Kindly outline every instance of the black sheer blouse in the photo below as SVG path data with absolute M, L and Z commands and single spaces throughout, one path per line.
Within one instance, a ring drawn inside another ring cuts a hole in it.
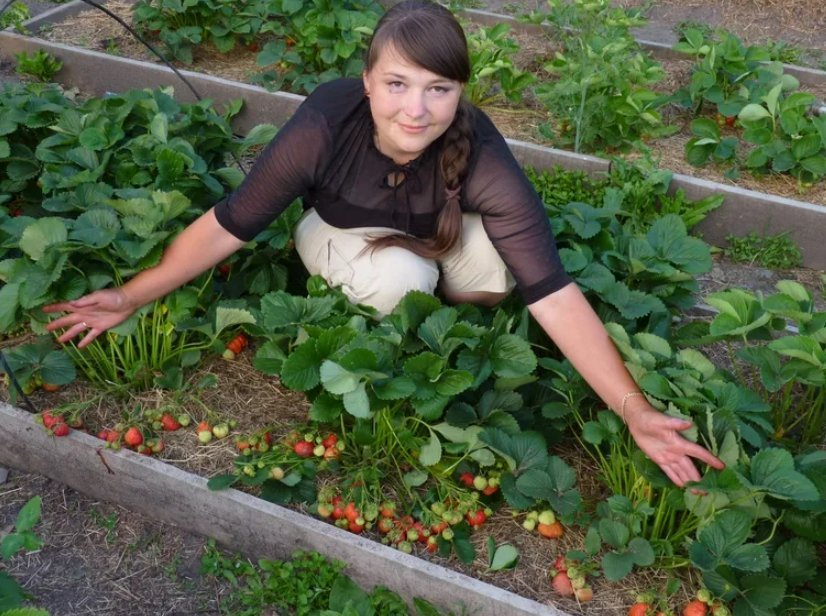
M 305 208 L 314 207 L 325 222 L 338 228 L 389 227 L 423 238 L 433 234 L 438 213 L 446 198 L 438 161 L 441 139 L 434 142 L 417 158 L 402 166 L 378 151 L 373 142 L 373 122 L 361 79 L 342 79 L 318 86 L 261 154 L 247 177 L 235 192 L 214 208 L 218 222 L 237 238 L 249 241 L 270 224 L 294 199 L 302 196 Z M 530 304 L 570 283 L 557 253 L 547 215 L 538 195 L 522 172 L 500 133 L 484 113 L 474 107 L 472 160 L 461 193 L 461 210 L 480 214 L 489 237 L 512 274 L 525 301 Z M 391 185 L 388 177 L 403 178 Z

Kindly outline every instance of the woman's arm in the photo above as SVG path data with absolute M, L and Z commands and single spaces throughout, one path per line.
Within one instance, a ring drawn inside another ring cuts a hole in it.
M 625 402 L 624 419 L 634 439 L 643 452 L 657 464 L 675 484 L 682 487 L 687 481 L 700 481 L 700 475 L 691 458 L 696 458 L 718 469 L 724 468 L 724 464 L 704 448 L 684 438 L 678 433 L 691 427 L 691 422 L 668 416 L 654 409 L 643 396 L 625 396 L 630 392 L 639 391 L 601 321 L 577 286 L 570 284 L 530 305 L 529 309 L 540 325 L 602 400 L 619 415 Z
M 120 287 L 100 290 L 75 300 L 48 305 L 43 308 L 44 312 L 66 312 L 69 313 L 53 321 L 47 326 L 47 330 L 67 329 L 57 340 L 65 343 L 82 332 L 87 331 L 78 346 L 82 348 L 90 343 L 102 332 L 124 321 L 140 307 L 172 291 L 218 263 L 243 246 L 245 242 L 237 238 L 222 227 L 215 218 L 214 210 L 210 209 L 180 233 L 165 251 L 159 264 L 140 273 Z

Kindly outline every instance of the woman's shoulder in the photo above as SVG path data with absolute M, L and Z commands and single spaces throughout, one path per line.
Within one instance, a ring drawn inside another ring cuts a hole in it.
M 307 98 L 303 106 L 310 108 L 322 114 L 332 126 L 350 118 L 354 112 L 362 108 L 366 103 L 362 79 L 352 79 L 342 78 L 319 84 Z

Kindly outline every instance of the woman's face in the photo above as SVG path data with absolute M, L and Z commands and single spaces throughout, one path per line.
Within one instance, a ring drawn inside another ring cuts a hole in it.
M 363 74 L 364 86 L 369 96 L 371 111 L 376 129 L 377 145 L 380 151 L 401 165 L 417 157 L 435 140 L 443 134 L 453 121 L 461 95 L 463 84 L 443 77 L 410 63 L 388 46 L 380 54 L 372 69 Z

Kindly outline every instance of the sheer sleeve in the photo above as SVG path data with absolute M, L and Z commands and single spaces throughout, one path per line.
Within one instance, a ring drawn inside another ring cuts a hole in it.
M 532 303 L 569 284 L 572 280 L 565 271 L 558 254 L 547 214 L 541 200 L 512 155 L 504 139 L 486 117 L 482 120 L 485 136 L 479 145 L 479 151 L 466 183 L 465 198 L 471 210 L 481 213 L 484 226 L 489 237 L 517 282 L 520 291 L 527 304 Z
M 216 205 L 215 214 L 219 224 L 239 239 L 249 241 L 265 228 L 298 197 L 305 196 L 315 184 L 323 171 L 330 148 L 331 137 L 328 125 L 324 116 L 305 102 L 279 131 L 276 136 L 264 150 L 245 179 L 229 198 Z

